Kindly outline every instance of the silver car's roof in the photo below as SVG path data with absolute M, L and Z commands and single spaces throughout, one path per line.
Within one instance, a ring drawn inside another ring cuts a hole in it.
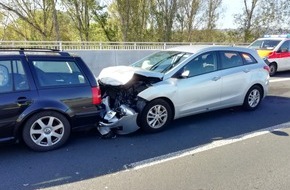
M 236 51 L 240 51 L 244 52 L 253 53 L 254 51 L 246 47 L 230 46 L 212 45 L 191 45 L 193 46 L 187 45 L 189 46 L 180 46 L 168 49 L 166 50 L 173 51 L 179 51 L 193 53 L 195 54 L 200 52 L 207 51 L 216 51 L 221 50 Z

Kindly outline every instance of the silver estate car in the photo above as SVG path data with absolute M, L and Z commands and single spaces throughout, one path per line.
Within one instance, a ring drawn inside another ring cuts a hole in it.
M 210 46 L 182 46 L 155 53 L 129 66 L 121 66 L 109 67 L 102 70 L 98 78 L 102 94 L 103 102 L 106 111 L 99 126 L 99 130 L 103 135 L 113 130 L 120 134 L 126 134 L 134 131 L 140 128 L 148 132 L 156 132 L 162 130 L 169 124 L 171 120 L 199 113 L 236 106 L 242 106 L 247 110 L 255 110 L 259 105 L 263 98 L 267 95 L 269 80 L 269 68 L 265 62 L 260 58 L 255 50 L 240 47 Z

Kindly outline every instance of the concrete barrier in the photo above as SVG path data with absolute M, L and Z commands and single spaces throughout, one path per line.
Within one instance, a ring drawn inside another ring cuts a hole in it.
M 157 51 L 159 50 L 69 50 L 68 52 L 75 54 L 81 57 L 86 63 L 95 75 L 96 76 L 98 76 L 100 72 L 103 68 L 111 66 L 124 65 L 129 65 L 144 57 Z

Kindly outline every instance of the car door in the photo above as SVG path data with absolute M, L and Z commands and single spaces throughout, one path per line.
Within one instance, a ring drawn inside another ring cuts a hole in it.
M 290 41 L 288 40 L 289 41 L 285 41 L 280 47 L 276 53 L 276 54 L 280 54 L 279 55 L 278 70 L 286 70 L 290 69 Z
M 78 62 L 72 57 L 67 57 L 51 56 L 50 58 L 37 56 L 36 57 L 30 56 L 28 59 L 32 70 L 35 77 L 39 95 L 41 103 L 47 107 L 57 109 L 70 115 L 74 120 L 74 126 L 89 125 L 96 122 L 98 118 L 97 116 L 98 110 L 93 103 L 92 92 L 92 87 L 88 79 L 80 62 Z
M 178 79 L 176 83 L 177 95 L 175 102 L 176 109 L 179 115 L 182 116 L 190 115 L 194 113 L 202 112 L 214 109 L 220 105 L 221 82 L 220 71 L 218 71 L 217 62 L 217 57 L 215 52 L 209 52 L 200 55 L 194 58 L 182 68 L 183 73 L 187 75 L 180 79 Z
M 1 57 L 0 64 L 0 99 L 1 97 L 0 106 L 0 138 L 8 140 L 9 138 L 13 138 L 14 129 L 17 122 L 21 116 L 22 112 L 29 106 L 34 98 L 37 94 L 33 86 L 33 82 L 28 74 L 29 70 L 24 59 L 20 58 L 9 58 Z
M 219 51 L 218 56 L 219 54 L 219 61 L 222 74 L 221 76 L 222 78 L 221 104 L 222 107 L 226 107 L 239 104 L 243 102 L 245 92 L 249 86 L 249 82 L 251 79 L 252 67 L 244 64 L 244 60 L 239 52 L 231 51 Z

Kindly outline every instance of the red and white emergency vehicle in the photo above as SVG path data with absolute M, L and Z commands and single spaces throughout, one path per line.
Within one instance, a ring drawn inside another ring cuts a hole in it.
M 257 40 L 250 44 L 249 48 L 256 49 L 261 58 L 267 59 L 270 69 L 270 76 L 274 76 L 277 71 L 281 71 L 290 70 L 290 34 L 286 34 L 284 35 L 266 35 L 262 38 L 257 39 Z

